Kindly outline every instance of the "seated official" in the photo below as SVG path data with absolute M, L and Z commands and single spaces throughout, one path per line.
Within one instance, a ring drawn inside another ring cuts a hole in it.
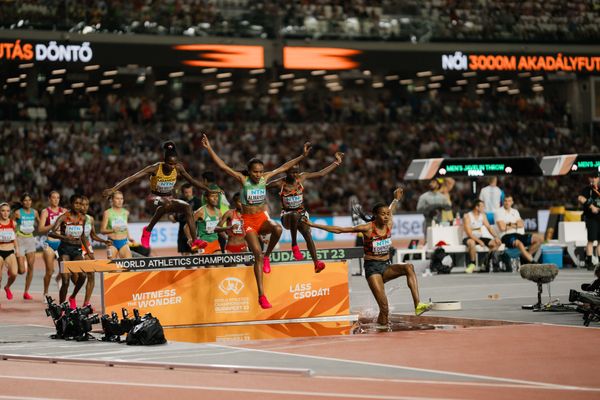
M 475 202 L 471 211 L 464 215 L 463 223 L 464 235 L 463 244 L 467 246 L 469 255 L 469 262 L 465 271 L 467 273 L 472 273 L 476 267 L 476 246 L 479 245 L 484 247 L 488 247 L 490 253 L 494 251 L 501 245 L 501 241 L 496 235 L 493 228 L 488 221 L 485 212 L 485 206 L 483 201 L 478 199 Z
M 524 223 L 520 216 L 519 211 L 511 207 L 514 203 L 511 195 L 507 195 L 503 202 L 503 207 L 497 210 L 495 214 L 496 224 L 500 232 L 502 242 L 509 248 L 515 248 L 519 249 L 521 255 L 526 261 L 530 263 L 534 262 L 533 254 L 537 252 L 543 241 L 542 237 L 537 234 L 525 234 Z

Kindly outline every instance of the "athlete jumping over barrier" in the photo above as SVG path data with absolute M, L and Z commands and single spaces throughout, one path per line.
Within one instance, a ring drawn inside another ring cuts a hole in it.
M 155 225 L 163 215 L 170 213 L 176 213 L 185 214 L 187 223 L 191 237 L 187 239 L 193 251 L 206 247 L 207 243 L 197 238 L 196 231 L 194 223 L 192 210 L 189 204 L 182 200 L 173 198 L 173 191 L 177 181 L 178 173 L 190 183 L 196 187 L 203 190 L 208 190 L 208 187 L 201 182 L 193 179 L 178 160 L 177 152 L 173 141 L 168 141 L 163 144 L 164 154 L 164 161 L 153 164 L 146 167 L 116 184 L 113 188 L 106 189 L 103 193 L 104 197 L 109 197 L 115 194 L 119 189 L 143 177 L 150 176 L 150 182 L 151 194 L 147 199 L 152 205 L 156 207 L 154 214 L 150 222 L 143 230 L 141 241 L 141 245 L 146 248 L 150 248 L 150 242 L 151 232 Z
M 311 149 L 311 143 L 304 143 L 303 154 L 286 163 L 272 171 L 264 172 L 264 162 L 256 158 L 252 158 L 247 165 L 247 169 L 244 173 L 236 171 L 226 164 L 214 151 L 207 136 L 203 135 L 202 144 L 218 167 L 238 181 L 242 187 L 241 201 L 242 205 L 242 216 L 246 237 L 246 241 L 255 258 L 254 269 L 258 290 L 260 306 L 264 309 L 272 307 L 264 293 L 263 286 L 263 273 L 271 273 L 269 257 L 280 237 L 282 232 L 281 226 L 270 220 L 265 210 L 266 202 L 266 183 L 272 177 L 287 171 L 306 157 Z M 259 240 L 259 235 L 266 235 L 271 234 L 266 251 L 263 256 Z
M 315 273 L 321 272 L 325 267 L 325 263 L 318 260 L 316 249 L 314 242 L 311 235 L 310 228 L 305 222 L 309 217 L 304 205 L 304 182 L 310 179 L 321 178 L 330 173 L 342 163 L 344 154 L 338 151 L 335 155 L 335 161 L 325 168 L 317 172 L 300 172 L 299 166 L 296 165 L 288 170 L 286 176 L 275 180 L 268 183 L 268 188 L 278 188 L 282 206 L 281 220 L 284 227 L 290 230 L 292 243 L 292 251 L 295 259 L 299 261 L 304 259 L 297 243 L 297 232 L 299 231 L 305 239 L 314 264 Z

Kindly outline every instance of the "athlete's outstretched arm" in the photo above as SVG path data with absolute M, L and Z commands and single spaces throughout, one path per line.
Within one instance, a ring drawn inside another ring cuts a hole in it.
M 204 134 L 202 137 L 202 145 L 208 152 L 213 161 L 217 164 L 218 167 L 224 171 L 229 175 L 233 177 L 240 182 L 243 183 L 245 178 L 243 174 L 233 169 L 224 162 L 216 153 L 212 147 L 207 136 Z
M 399 202 L 402 198 L 404 194 L 404 190 L 402 187 L 398 187 L 394 192 L 394 198 L 389 207 L 391 214 L 394 214 L 396 210 L 397 206 Z
M 132 175 L 128 177 L 117 183 L 114 187 L 107 189 L 103 191 L 103 197 L 109 197 L 122 187 L 127 185 L 132 182 L 145 176 L 149 175 L 153 172 L 155 172 L 159 164 L 160 163 L 156 163 L 146 167 Z
M 335 155 L 335 160 L 328 166 L 317 172 L 308 172 L 300 174 L 300 178 L 304 180 L 309 179 L 317 178 L 321 178 L 325 176 L 331 172 L 339 166 L 343 162 L 344 153 L 336 152 Z
M 176 167 L 178 172 L 191 184 L 197 188 L 202 190 L 207 191 L 209 190 L 207 186 L 201 182 L 193 178 L 185 169 L 182 164 L 177 164 Z
M 282 177 L 269 182 L 268 181 L 267 188 L 268 189 L 280 188 L 282 183 L 285 178 L 286 177 Z
M 228 225 L 225 224 L 229 222 L 233 213 L 231 209 L 222 215 L 217 225 L 214 230 L 215 232 L 220 233 L 225 232 L 232 228 L 232 226 Z
M 368 232 L 370 228 L 370 224 L 363 224 L 351 227 L 344 227 L 324 225 L 314 223 L 307 219 L 306 223 L 310 226 L 315 228 L 320 229 L 333 233 L 337 234 L 342 233 L 363 233 Z
M 285 163 L 279 167 L 274 170 L 269 172 L 265 172 L 264 176 L 266 181 L 272 177 L 285 172 L 301 161 L 308 156 L 312 146 L 310 142 L 305 142 L 303 150 L 303 154 Z

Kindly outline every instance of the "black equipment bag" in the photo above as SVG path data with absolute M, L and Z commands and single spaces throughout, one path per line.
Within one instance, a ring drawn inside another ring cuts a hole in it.
M 448 255 L 442 247 L 436 247 L 431 257 L 430 271 L 440 274 L 449 274 L 453 266 L 453 261 L 450 255 Z
M 126 341 L 127 345 L 150 345 L 163 344 L 167 342 L 164 336 L 163 328 L 158 319 L 151 316 L 145 316 L 140 323 L 134 326 L 127 335 Z

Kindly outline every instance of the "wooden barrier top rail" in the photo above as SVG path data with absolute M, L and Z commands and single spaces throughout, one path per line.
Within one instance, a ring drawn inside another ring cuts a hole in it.
M 121 272 L 147 270 L 155 270 L 200 267 L 216 265 L 230 265 L 250 264 L 254 263 L 254 257 L 252 253 L 227 253 L 218 254 L 160 257 L 136 258 L 107 260 L 107 259 L 96 260 L 64 261 L 64 272 Z M 352 247 L 354 248 L 324 249 L 317 250 L 318 259 L 326 261 L 336 261 L 363 258 L 364 254 L 363 247 Z M 271 263 L 296 262 L 291 251 L 274 251 L 270 257 Z M 311 261 L 310 254 L 305 250 L 301 250 L 306 261 Z

